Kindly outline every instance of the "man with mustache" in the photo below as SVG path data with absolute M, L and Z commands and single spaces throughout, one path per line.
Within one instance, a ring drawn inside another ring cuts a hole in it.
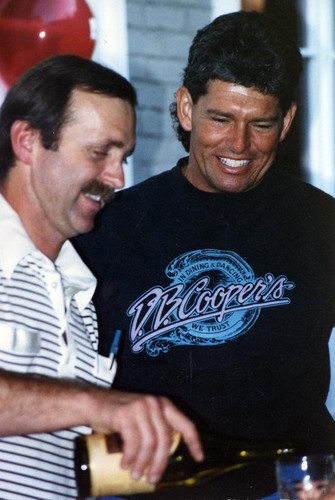
M 120 432 L 124 443 L 123 467 L 128 468 L 136 480 L 145 472 L 152 483 L 158 480 L 166 465 L 173 429 L 181 433 L 195 459 L 202 459 L 202 450 L 194 425 L 166 398 L 133 394 L 109 390 L 115 371 L 115 362 L 98 354 L 98 331 L 95 311 L 91 300 L 96 284 L 95 278 L 81 260 L 68 239 L 92 229 L 95 215 L 113 197 L 114 190 L 123 186 L 123 163 L 135 148 L 135 116 L 136 94 L 131 84 L 117 73 L 89 60 L 69 55 L 59 55 L 42 61 L 22 75 L 8 92 L 0 113 L 0 391 L 0 497 L 8 499 L 27 498 L 46 499 L 77 498 L 73 459 L 74 440 L 78 435 L 98 431 L 105 433 Z
M 288 134 L 297 110 L 296 91 L 302 66 L 302 59 L 297 46 L 284 29 L 266 14 L 237 12 L 217 18 L 197 33 L 191 46 L 182 84 L 171 109 L 178 136 L 188 154 L 174 168 L 117 194 L 117 200 L 103 212 L 96 230 L 77 241 L 102 280 L 98 297 L 104 325 L 105 349 L 109 346 L 115 328 L 124 329 L 124 344 L 118 372 L 118 387 L 167 394 L 208 432 L 263 441 L 278 439 L 283 443 L 299 440 L 307 443 L 307 449 L 335 447 L 335 425 L 325 405 L 329 383 L 328 339 L 335 321 L 335 205 L 332 197 L 292 176 L 276 157 L 277 150 Z M 252 499 L 276 490 L 273 464 L 268 471 L 253 469 L 248 476 L 241 469 L 206 486 L 173 493 L 174 500 Z M 162 492 L 156 498 L 173 498 Z

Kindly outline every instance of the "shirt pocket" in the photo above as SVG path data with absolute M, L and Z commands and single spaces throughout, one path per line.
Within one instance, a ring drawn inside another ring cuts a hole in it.
M 0 350 L 5 351 L 14 352 L 18 354 L 37 355 L 40 349 L 40 336 L 39 332 L 32 332 L 24 329 L 11 326 L 7 325 L 0 324 Z
M 106 386 L 110 386 L 112 383 L 116 373 L 117 364 L 114 357 L 108 357 L 97 354 L 94 370 L 94 375 L 97 381 L 98 385 Z
M 14 371 L 18 373 L 26 373 L 52 376 L 56 373 L 57 362 L 47 356 L 42 356 L 41 345 L 41 332 L 32 331 L 25 328 L 0 324 L 0 368 L 9 371 Z

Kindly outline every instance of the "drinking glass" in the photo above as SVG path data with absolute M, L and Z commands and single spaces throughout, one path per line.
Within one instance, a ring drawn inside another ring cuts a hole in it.
M 322 498 L 329 500 L 335 500 L 335 463 L 333 454 L 316 454 L 314 455 L 308 455 L 292 458 L 283 458 L 277 461 L 276 466 L 277 485 L 280 499 L 299 500 L 312 500 Z

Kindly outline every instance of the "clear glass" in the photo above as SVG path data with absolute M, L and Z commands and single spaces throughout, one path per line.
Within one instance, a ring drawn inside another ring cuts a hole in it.
M 330 500 L 335 500 L 335 466 L 334 455 L 330 454 L 319 454 L 292 458 L 288 460 L 282 459 L 277 461 L 276 466 L 277 484 L 280 499 L 299 500 L 312 500 L 322 498 L 326 498 Z

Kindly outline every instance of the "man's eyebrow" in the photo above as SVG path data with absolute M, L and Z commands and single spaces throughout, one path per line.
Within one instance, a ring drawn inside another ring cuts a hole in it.
M 280 115 L 278 114 L 270 117 L 264 117 L 256 118 L 252 121 L 261 122 L 267 122 L 271 123 L 276 122 L 280 120 Z
M 125 143 L 122 141 L 112 139 L 101 143 L 98 143 L 94 146 L 100 147 L 107 150 L 111 148 L 111 147 L 115 147 L 119 149 L 121 149 L 125 148 Z M 136 145 L 135 145 L 128 151 L 126 151 L 127 155 L 127 156 L 131 156 L 134 153 Z
M 234 114 L 229 112 L 225 112 L 221 110 L 215 109 L 211 109 L 211 108 L 207 110 L 207 114 L 213 116 L 220 116 L 229 118 L 233 118 Z M 253 120 L 251 121 L 258 122 L 267 122 L 272 123 L 276 122 L 280 120 L 280 115 L 279 113 L 275 114 L 275 115 L 267 117 L 259 117 L 253 118 Z
M 105 142 L 104 145 L 106 148 L 111 147 L 116 147 L 120 149 L 124 148 L 125 146 L 125 145 L 122 141 L 114 140 L 113 139 Z

